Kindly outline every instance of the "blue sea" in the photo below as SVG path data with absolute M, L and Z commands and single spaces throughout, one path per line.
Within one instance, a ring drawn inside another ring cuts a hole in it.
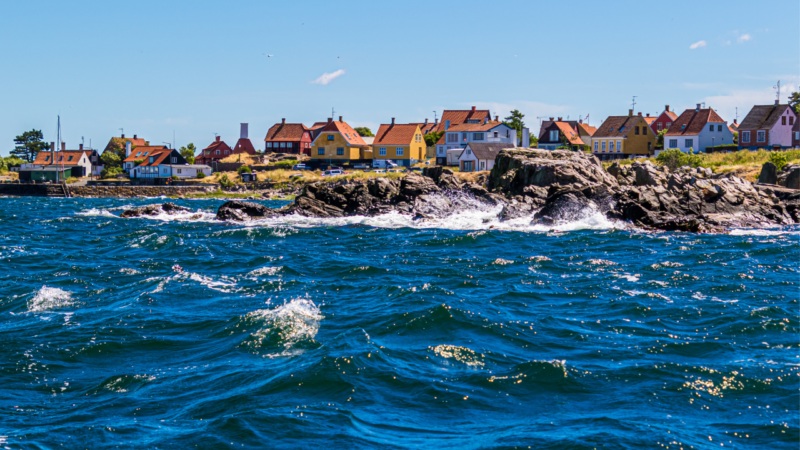
M 800 231 L 797 227 L 734 231 L 726 235 L 645 232 L 592 214 L 554 228 L 530 226 L 528 219 L 499 223 L 492 208 L 476 206 L 444 219 L 417 221 L 393 214 L 371 218 L 313 219 L 294 217 L 238 225 L 212 220 L 221 200 L 176 200 L 195 212 L 172 216 L 126 219 L 117 217 L 126 207 L 157 203 L 162 199 L 78 199 L 0 198 L 0 448 L 9 449 L 171 449 L 312 448 L 327 449 L 476 448 L 589 449 L 797 449 L 800 442 L 800 289 Z

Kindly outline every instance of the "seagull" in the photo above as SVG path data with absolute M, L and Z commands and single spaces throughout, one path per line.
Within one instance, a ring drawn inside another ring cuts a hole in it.
M 270 55 L 267 55 L 267 57 L 271 57 L 275 55 L 268 54 Z

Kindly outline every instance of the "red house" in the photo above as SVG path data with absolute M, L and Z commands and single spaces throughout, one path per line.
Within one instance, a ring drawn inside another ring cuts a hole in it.
M 248 123 L 240 123 L 240 138 L 234 148 L 233 151 L 234 154 L 245 153 L 252 155 L 256 155 L 256 150 L 253 145 L 248 136 Z
M 220 136 L 217 136 L 215 141 L 210 145 L 201 151 L 199 155 L 195 159 L 195 164 L 204 164 L 208 165 L 213 162 L 224 158 L 231 155 L 233 151 L 225 142 L 221 140 Z
M 301 123 L 288 123 L 283 118 L 281 123 L 275 124 L 269 129 L 265 138 L 266 152 L 302 154 L 311 155 L 312 130 Z
M 669 128 L 678 116 L 674 111 L 670 111 L 670 106 L 666 105 L 664 111 L 653 121 L 649 124 L 654 133 L 657 135 L 659 131 L 668 130 Z

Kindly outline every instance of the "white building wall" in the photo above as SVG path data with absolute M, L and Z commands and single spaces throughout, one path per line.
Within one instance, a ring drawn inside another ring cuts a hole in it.
M 794 117 L 794 120 L 798 120 L 794 113 L 790 108 L 786 108 L 786 110 L 781 117 L 786 117 L 786 125 L 783 126 L 780 118 L 774 127 L 769 131 L 769 146 L 779 145 L 782 147 L 791 147 L 792 143 L 792 131 L 793 125 L 788 124 L 790 123 L 789 117 Z
M 699 135 L 684 135 L 674 136 L 664 135 L 664 149 L 679 148 L 682 152 L 687 153 L 691 150 L 695 153 L 701 152 L 698 150 L 700 143 Z M 677 145 L 673 145 L 671 141 L 677 140 Z M 687 139 L 692 141 L 691 143 L 687 143 Z
M 706 152 L 706 147 L 718 145 L 733 144 L 733 135 L 728 127 L 726 123 L 707 123 L 702 132 L 699 133 L 698 140 L 698 146 L 693 149 L 697 152 Z M 713 131 L 709 130 L 713 124 Z M 721 131 L 718 131 L 720 127 L 721 125 Z

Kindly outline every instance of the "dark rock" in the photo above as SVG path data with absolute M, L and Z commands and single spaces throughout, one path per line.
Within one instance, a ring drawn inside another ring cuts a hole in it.
M 784 167 L 778 174 L 778 179 L 776 184 L 786 187 L 786 188 L 800 190 L 800 165 L 796 164 L 792 164 Z
M 778 179 L 777 172 L 777 167 L 771 162 L 767 160 L 762 167 L 762 169 L 758 179 L 758 184 L 777 184 Z
M 148 205 L 133 208 L 125 211 L 119 217 L 128 218 L 146 216 L 153 216 L 161 214 L 161 213 L 174 214 L 182 212 L 192 211 L 190 209 L 176 205 L 173 203 L 166 203 L 162 204 Z
M 420 195 L 427 194 L 439 191 L 439 187 L 434 182 L 432 178 L 426 177 L 412 172 L 403 178 L 400 183 L 400 195 L 404 196 L 407 200 L 411 200 Z
M 280 215 L 279 210 L 275 210 L 260 204 L 256 203 L 239 200 L 232 200 L 226 202 L 218 208 L 216 219 L 219 220 L 245 221 L 254 218 L 261 218 L 274 217 Z

